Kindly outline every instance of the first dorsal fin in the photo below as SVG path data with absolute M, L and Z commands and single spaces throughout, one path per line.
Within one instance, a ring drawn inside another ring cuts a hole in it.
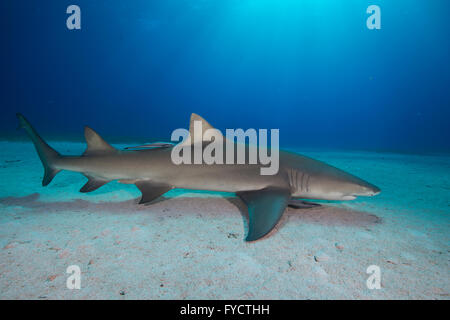
M 91 128 L 87 126 L 85 126 L 85 131 L 84 131 L 87 144 L 87 148 L 84 154 L 100 153 L 111 152 L 116 152 L 117 150 L 108 143 L 97 133 Z
M 197 114 L 193 113 L 192 113 L 190 118 L 190 122 L 189 131 L 192 135 L 194 132 L 194 127 L 195 121 L 199 121 L 201 123 L 202 127 L 202 131 L 204 132 L 209 129 L 214 129 L 206 120 Z
M 183 144 L 191 144 L 200 143 L 204 141 L 211 141 L 213 136 L 218 138 L 223 139 L 223 137 L 219 130 L 216 129 L 203 118 L 197 114 L 193 113 L 191 115 L 189 129 L 189 136 L 184 140 Z M 195 134 L 196 130 L 201 128 L 201 136 L 199 133 Z M 213 130 L 206 131 L 210 129 Z

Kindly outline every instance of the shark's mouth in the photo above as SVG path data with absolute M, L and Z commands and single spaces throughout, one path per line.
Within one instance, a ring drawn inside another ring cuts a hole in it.
M 359 196 L 371 197 L 372 196 L 378 195 L 381 191 L 375 191 L 373 192 L 362 193 L 360 194 L 355 194 L 347 196 L 345 197 L 353 197 L 353 199 L 349 199 L 349 200 L 353 200 L 355 198 Z

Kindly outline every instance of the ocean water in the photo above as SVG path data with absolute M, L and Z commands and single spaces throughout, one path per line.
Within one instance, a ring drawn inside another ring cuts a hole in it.
M 186 127 L 191 112 L 196 112 L 222 130 L 226 128 L 279 128 L 281 144 L 285 146 L 337 149 L 337 148 L 404 151 L 449 151 L 450 131 L 447 120 L 450 116 L 449 69 L 450 31 L 447 27 L 448 0 L 386 1 L 318 1 L 308 0 L 296 1 L 242 0 L 220 1 L 89 1 L 79 0 L 78 4 L 81 10 L 81 30 L 67 30 L 66 23 L 68 2 L 29 3 L 22 1 L 6 1 L 2 3 L 7 47 L 2 52 L 3 74 L 1 132 L 17 136 L 14 114 L 21 111 L 35 122 L 46 135 L 82 137 L 82 126 L 88 124 L 109 137 L 168 138 L 174 128 Z M 381 12 L 381 30 L 369 30 L 366 25 L 368 5 L 379 5 Z
M 450 4 L 447 0 L 282 0 L 84 1 L 4 1 L 0 2 L 3 42 L 0 54 L 2 70 L 0 137 L 0 299 L 53 299 L 138 298 L 161 299 L 320 299 L 329 298 L 360 299 L 448 299 L 450 292 L 450 125 L 450 29 L 448 23 Z M 174 129 L 189 127 L 189 116 L 195 111 L 218 129 L 279 129 L 280 147 L 324 161 L 375 184 L 383 190 L 378 196 L 347 201 L 321 201 L 321 208 L 288 210 L 270 237 L 252 244 L 243 241 L 248 231 L 246 210 L 233 194 L 183 189 L 172 190 L 151 206 L 138 206 L 139 191 L 132 185 L 111 183 L 87 195 L 77 192 L 86 181 L 82 175 L 66 171 L 59 173 L 48 187 L 42 188 L 42 165 L 24 130 L 18 130 L 17 112 L 23 113 L 47 142 L 62 154 L 80 155 L 85 149 L 83 127 L 87 124 L 118 148 L 145 142 L 168 141 Z M 86 280 L 77 292 L 66 289 L 66 267 L 79 264 Z M 366 288 L 366 268 L 371 265 L 380 266 L 383 277 L 381 290 Z M 80 7 L 80 29 L 68 29 L 69 5 Z M 380 8 L 380 29 L 370 29 L 367 24 L 371 4 Z

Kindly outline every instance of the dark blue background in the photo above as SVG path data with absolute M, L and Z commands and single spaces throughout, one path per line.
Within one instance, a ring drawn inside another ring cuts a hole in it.
M 7 0 L 1 2 L 2 43 L 1 135 L 19 135 L 14 114 L 19 111 L 25 114 L 44 135 L 82 136 L 82 126 L 87 123 L 106 136 L 141 137 L 169 137 L 173 129 L 187 126 L 190 113 L 197 112 L 219 128 L 280 128 L 281 146 L 406 150 L 449 150 L 450 130 L 448 124 L 450 114 L 449 65 L 450 2 L 446 0 L 412 0 L 408 1 L 356 0 L 290 0 L 154 1 L 144 0 L 122 1 L 104 0 L 39 1 Z M 66 28 L 66 7 L 71 4 L 80 5 L 82 13 L 82 30 L 72 32 Z M 371 4 L 380 5 L 382 12 L 382 30 L 366 29 L 366 8 Z

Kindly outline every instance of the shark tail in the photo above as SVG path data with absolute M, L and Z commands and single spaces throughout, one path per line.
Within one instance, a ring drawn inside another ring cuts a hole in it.
M 21 113 L 16 113 L 20 123 L 20 127 L 25 129 L 25 130 L 32 141 L 40 158 L 43 165 L 45 171 L 42 183 L 43 186 L 47 186 L 58 172 L 62 170 L 55 168 L 54 163 L 58 158 L 61 158 L 61 155 L 47 144 L 39 135 L 31 125 Z

